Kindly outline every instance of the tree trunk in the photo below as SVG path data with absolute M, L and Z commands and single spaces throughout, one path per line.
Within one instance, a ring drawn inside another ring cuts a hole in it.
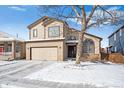
M 82 5 L 82 15 L 83 17 L 81 21 L 82 23 L 82 30 L 83 31 L 79 32 L 79 36 L 77 48 L 76 59 L 76 64 L 80 64 L 80 61 L 82 60 L 80 60 L 83 53 L 82 54 L 83 50 L 83 40 L 84 34 L 86 31 L 87 24 L 86 19 L 86 15 L 84 7 L 84 5 Z
M 76 59 L 76 64 L 80 64 L 80 63 L 81 59 L 80 61 L 82 54 L 83 50 L 82 52 L 83 48 L 83 42 L 84 32 L 86 31 L 81 31 L 83 32 L 79 32 L 79 36 L 77 48 Z

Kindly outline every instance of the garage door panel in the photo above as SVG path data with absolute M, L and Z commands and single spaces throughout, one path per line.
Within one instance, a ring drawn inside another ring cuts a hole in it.
M 57 60 L 57 47 L 51 47 L 49 48 L 32 48 L 32 60 Z

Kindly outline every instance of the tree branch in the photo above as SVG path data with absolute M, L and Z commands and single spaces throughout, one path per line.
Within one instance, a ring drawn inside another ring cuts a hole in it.
M 89 29 L 89 28 L 97 25 L 97 22 L 95 22 L 89 25 L 87 25 L 87 29 Z
M 102 7 L 99 5 L 97 6 L 107 13 L 113 18 L 113 16 L 110 12 L 106 10 Z
M 87 19 L 87 24 L 88 24 L 92 17 L 97 7 L 96 5 L 92 7 L 92 10 Z
M 80 15 L 78 11 L 76 10 L 75 6 L 72 5 L 72 7 L 71 5 L 72 9 L 75 13 L 77 17 L 80 17 Z
M 84 5 L 82 5 L 82 22 L 81 20 L 82 24 L 82 30 L 86 30 L 86 24 L 87 26 L 86 21 L 86 13 L 84 7 Z
M 74 18 L 83 19 L 81 17 L 71 16 L 59 15 L 60 17 L 67 18 Z

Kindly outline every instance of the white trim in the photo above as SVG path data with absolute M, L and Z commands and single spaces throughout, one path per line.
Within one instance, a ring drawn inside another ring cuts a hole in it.
M 67 40 L 66 43 L 78 43 L 78 40 Z
M 42 41 L 53 40 L 57 40 L 66 39 L 64 38 L 50 38 L 46 39 L 36 39 L 26 40 L 26 42 L 31 41 Z
M 24 42 L 24 40 L 21 40 L 13 38 L 0 38 L 0 41 L 15 41 Z
M 14 38 L 0 38 L 0 41 L 13 41 L 17 39 Z
M 37 29 L 33 29 L 33 37 L 37 37 L 38 36 Z

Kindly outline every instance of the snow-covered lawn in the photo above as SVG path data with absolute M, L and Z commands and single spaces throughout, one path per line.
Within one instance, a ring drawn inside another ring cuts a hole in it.
M 82 62 L 81 65 L 76 65 L 73 63 L 56 63 L 55 61 L 55 63 L 46 67 L 45 68 L 31 74 L 23 78 L 38 80 L 41 80 L 57 82 L 70 83 L 81 84 L 79 83 L 95 85 L 97 87 L 124 87 L 124 65 L 120 64 L 110 64 L 96 63 L 86 62 Z
M 1 88 L 24 88 L 22 87 L 14 86 L 14 85 L 1 84 L 0 87 Z
M 17 61 L 0 61 L 0 66 L 3 66 L 11 64 L 17 63 Z

